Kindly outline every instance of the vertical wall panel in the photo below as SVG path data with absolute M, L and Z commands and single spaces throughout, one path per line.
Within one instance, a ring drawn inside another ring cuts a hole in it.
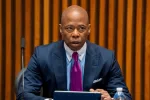
M 67 8 L 68 2 L 67 1 L 69 0 L 62 0 L 62 11 Z
M 117 59 L 122 70 L 123 70 L 122 66 L 123 68 L 123 43 L 124 45 L 123 41 L 124 35 L 123 29 L 124 25 L 123 21 L 124 23 L 123 19 L 124 21 L 123 17 L 124 19 L 124 0 L 118 0 L 118 19 L 117 28 L 118 26 L 117 33 L 117 53 L 116 51 L 117 55 Z
M 132 83 L 131 82 L 133 78 L 131 77 L 132 75 L 132 66 L 133 68 L 132 63 L 133 63 L 132 59 L 133 61 L 132 56 L 132 45 L 133 47 L 132 42 L 132 30 L 133 26 L 132 28 L 133 21 L 132 23 L 133 18 L 132 20 L 133 12 L 133 0 L 128 0 L 128 2 L 127 6 L 128 4 L 127 9 L 127 31 L 126 36 L 127 34 L 126 38 L 127 36 L 126 43 L 126 71 L 127 75 L 126 73 L 126 78 L 127 82 L 126 80 L 127 86 L 129 87 L 130 93 L 132 88 Z
M 106 23 L 105 22 L 106 16 L 105 15 L 106 11 L 105 13 L 106 9 L 106 1 L 104 0 L 100 0 L 100 7 L 99 20 L 100 18 L 99 23 L 100 24 L 99 27 L 100 32 L 99 35 L 99 44 L 104 47 L 106 46 L 106 42 L 104 41 L 106 41 L 105 39 L 106 37 L 105 28 L 106 24 L 105 26 Z
M 49 42 L 49 24 L 50 26 L 49 21 L 49 17 L 52 17 L 50 16 L 49 15 L 49 9 L 50 11 L 49 7 L 50 5 L 49 4 L 49 0 L 44 0 L 44 24 L 43 29 L 44 27 L 44 34 L 43 32 L 44 37 L 43 35 L 44 40 L 43 38 L 43 44 L 48 44 Z
M 59 26 L 62 11 L 70 5 L 80 5 L 87 10 L 90 20 L 91 28 L 91 32 L 89 38 L 90 41 L 109 49 L 113 50 L 119 63 L 125 78 L 125 81 L 131 93 L 134 100 L 150 100 L 150 37 L 150 0 L 0 0 L 0 100 L 15 100 L 16 98 L 14 94 L 15 93 L 13 84 L 15 80 L 14 80 L 21 68 L 21 54 L 20 43 L 21 37 L 24 37 L 26 41 L 25 50 L 25 65 L 26 67 L 33 52 L 35 47 L 42 44 L 47 44 L 56 41 L 60 39 Z
M 15 61 L 15 68 L 16 66 L 15 70 L 16 68 L 15 75 L 16 77 L 17 75 L 20 70 L 21 66 L 20 62 L 21 60 L 20 61 L 21 57 L 20 55 L 21 53 L 21 46 L 20 48 L 21 42 L 20 43 L 21 39 L 21 31 L 22 33 L 21 29 L 22 31 L 22 26 L 21 21 L 22 23 L 21 19 L 22 21 L 21 17 L 22 19 L 21 14 L 21 1 L 20 0 L 16 0 L 16 24 L 15 29 L 16 27 L 16 34 L 15 32 L 16 36 L 15 34 L 16 38 L 15 36 L 16 42 L 15 40 L 16 50 L 15 48 L 16 52 L 17 52 L 15 58 L 16 56 Z
M 27 65 L 29 60 L 31 56 L 31 35 L 33 35 L 33 33 L 31 33 L 31 0 L 25 0 L 25 65 Z
M 34 11 L 35 9 L 34 14 L 34 46 L 36 46 L 40 45 L 40 0 L 34 0 Z M 31 32 L 31 34 L 32 34 L 32 33 Z
M 57 16 L 60 16 L 59 11 L 59 6 L 60 8 L 59 2 L 61 1 L 57 0 L 54 0 L 53 3 L 53 13 L 52 17 L 53 15 L 53 20 L 50 21 L 53 21 L 53 34 L 52 32 L 53 36 L 52 34 L 53 37 L 52 42 L 57 41 L 60 33 L 59 32 L 59 28 L 58 30 L 59 26 L 59 17 Z
M 137 0 L 137 8 L 136 12 L 137 10 L 136 17 L 137 15 L 136 22 L 136 36 L 135 34 L 136 39 L 136 43 L 135 47 L 136 45 L 135 51 L 136 49 L 135 54 L 135 67 L 136 65 L 135 70 L 135 80 L 136 78 L 135 83 L 136 83 L 135 86 L 135 100 L 141 100 L 142 98 L 141 99 L 142 94 L 141 87 L 142 89 L 141 84 L 141 80 L 142 82 L 141 77 L 141 73 L 142 75 L 141 70 L 141 60 L 142 62 L 141 50 L 144 48 L 141 48 L 143 44 L 141 44 L 142 42 L 142 33 L 141 35 L 142 31 L 142 0 Z
M 78 4 L 78 0 L 72 0 L 72 5 L 77 5 Z
M 96 25 L 95 27 L 96 19 L 95 20 L 96 15 L 96 0 L 90 0 L 90 14 L 89 12 L 90 16 L 90 21 L 91 27 L 90 40 L 91 42 L 95 43 L 96 29 L 95 30 Z M 98 10 L 98 9 L 97 8 L 97 10 Z
M 2 73 L 0 74 L 1 76 L 1 84 L 0 82 L 1 86 L 1 94 L 0 98 L 1 100 L 5 100 L 5 90 L 6 92 L 5 87 L 5 79 L 6 81 L 5 76 L 5 74 L 6 70 L 5 72 L 6 62 L 5 64 L 6 60 L 5 62 L 6 56 L 6 44 L 5 46 L 6 42 L 5 43 L 6 39 L 5 41 L 6 33 L 6 24 L 5 26 L 6 20 L 6 1 L 2 0 L 1 3 L 2 3 L 1 6 L 1 11 L 2 9 L 1 14 L 2 15 L 1 18 L 2 19 L 0 25 L 1 23 L 2 31 L 1 29 L 2 35 L 2 46 L 1 51 L 2 49 L 1 56 L 1 67 L 0 65 Z
M 11 0 L 6 0 L 6 41 L 5 41 L 7 45 L 6 46 L 6 53 L 7 51 L 6 56 L 6 60 L 5 58 L 6 63 L 5 72 L 6 70 L 5 75 L 5 79 L 6 77 L 5 84 L 6 84 L 5 91 L 6 89 L 5 94 L 5 98 L 6 100 L 10 100 L 11 98 L 11 88 L 12 90 L 11 83 L 11 73 L 12 67 L 11 63 L 12 65 L 11 58 L 11 48 L 12 50 L 11 45 L 11 34 L 12 36 L 11 31 Z
M 114 31 L 115 23 L 114 25 L 115 19 L 114 21 L 115 17 L 114 19 L 115 15 L 114 17 L 115 12 L 114 8 L 115 10 L 115 1 L 117 0 L 109 0 L 108 4 L 109 2 L 109 12 L 108 17 L 109 15 L 108 24 L 108 48 L 112 50 L 114 50 L 114 41 L 115 37 L 114 35 Z
M 86 5 L 87 1 L 88 0 L 81 0 L 81 6 L 85 9 L 87 9 L 87 3 Z
M 15 70 L 15 76 L 16 78 L 21 68 L 21 62 L 20 64 L 21 59 L 20 61 L 21 57 L 20 55 L 21 53 L 21 48 L 20 50 L 21 41 L 20 43 L 21 39 L 22 25 L 21 23 L 22 21 L 21 17 L 22 19 L 21 10 L 21 0 L 17 0 L 15 1 L 16 5 L 15 9 L 16 13 L 16 15 L 15 22 L 16 20 L 15 31 L 16 29 L 15 38 L 15 48 L 16 46 L 15 50 L 16 54 L 15 52 L 15 61 L 14 59 L 15 62 L 15 66 L 14 64 Z M 14 95 L 14 100 L 16 99 Z
M 144 73 L 145 71 L 144 76 L 144 81 L 145 79 L 144 84 L 144 89 L 145 87 L 144 91 L 145 89 L 144 94 L 144 100 L 150 100 L 150 0 L 146 0 L 146 30 L 145 35 L 146 33 L 145 38 L 145 59 L 144 63 L 145 61 L 144 68 L 145 68 Z
M 51 43 L 52 42 L 52 38 L 54 37 L 52 37 L 53 27 L 53 20 L 52 22 L 53 18 L 53 2 L 55 1 L 52 0 L 50 1 L 49 2 L 49 17 L 50 15 L 49 20 L 49 42 Z

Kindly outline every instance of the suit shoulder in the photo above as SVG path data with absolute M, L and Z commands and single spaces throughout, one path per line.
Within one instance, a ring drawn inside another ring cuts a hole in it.
M 45 58 L 49 55 L 56 50 L 57 50 L 59 44 L 59 40 L 58 42 L 53 42 L 51 43 L 46 45 L 42 45 L 35 47 L 34 54 L 35 52 L 37 56 L 44 59 Z
M 104 53 L 113 53 L 113 51 L 108 49 L 96 44 L 92 43 L 90 44 L 92 44 L 92 48 L 97 52 Z
M 53 49 L 58 46 L 59 42 L 58 40 L 57 42 L 53 42 L 49 44 L 37 46 L 36 49 L 38 49 L 40 51 L 49 51 Z
M 114 57 L 114 51 L 108 49 L 93 43 L 91 43 L 91 46 L 93 50 L 91 51 L 95 51 L 92 53 L 95 53 L 99 55 L 104 59 L 112 58 L 113 55 Z

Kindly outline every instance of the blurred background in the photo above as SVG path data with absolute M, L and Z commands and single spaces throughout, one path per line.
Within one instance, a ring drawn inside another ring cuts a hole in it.
M 21 69 L 21 47 L 20 45 L 21 37 L 24 37 L 26 42 L 25 49 L 25 65 L 26 67 L 33 52 L 35 47 L 39 45 L 47 44 L 61 39 L 59 31 L 59 26 L 61 14 L 63 10 L 69 6 L 74 4 L 79 5 L 86 9 L 88 13 L 90 18 L 91 28 L 91 33 L 89 39 L 92 42 L 114 51 L 117 59 L 119 63 L 127 85 L 131 93 L 134 100 L 150 100 L 150 0 L 0 0 L 0 100 L 15 100 L 15 90 L 14 85 L 15 79 Z

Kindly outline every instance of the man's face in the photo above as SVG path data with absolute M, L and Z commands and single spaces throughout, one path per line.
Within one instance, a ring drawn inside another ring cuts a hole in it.
M 82 47 L 86 41 L 90 32 L 90 24 L 88 24 L 88 20 L 87 16 L 84 16 L 86 15 L 81 13 L 74 11 L 76 12 L 71 12 L 67 14 L 65 18 L 63 18 L 62 23 L 61 25 L 60 23 L 60 32 L 62 36 L 63 41 L 64 40 L 68 47 L 74 51 L 76 51 L 82 48 Z

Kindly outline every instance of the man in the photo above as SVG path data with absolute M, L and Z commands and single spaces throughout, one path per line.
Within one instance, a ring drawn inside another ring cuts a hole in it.
M 87 39 L 90 33 L 90 27 L 88 15 L 86 11 L 82 8 L 76 5 L 74 5 L 67 8 L 63 13 L 61 18 L 60 31 L 63 40 L 47 45 L 40 46 L 36 48 L 34 53 L 32 56 L 24 76 L 24 99 L 35 100 L 42 100 L 46 98 L 53 98 L 53 92 L 56 90 L 82 91 L 99 92 L 102 94 L 102 100 L 111 100 L 115 92 L 117 87 L 122 87 L 127 98 L 127 100 L 131 100 L 131 95 L 130 95 L 126 86 L 124 82 L 123 76 L 121 75 L 121 71 L 112 51 L 106 49 L 99 46 L 95 44 L 90 43 Z M 19 100 L 23 94 L 21 90 L 22 86 L 20 86 L 17 98 Z M 43 97 L 39 97 L 41 87 L 43 87 Z

